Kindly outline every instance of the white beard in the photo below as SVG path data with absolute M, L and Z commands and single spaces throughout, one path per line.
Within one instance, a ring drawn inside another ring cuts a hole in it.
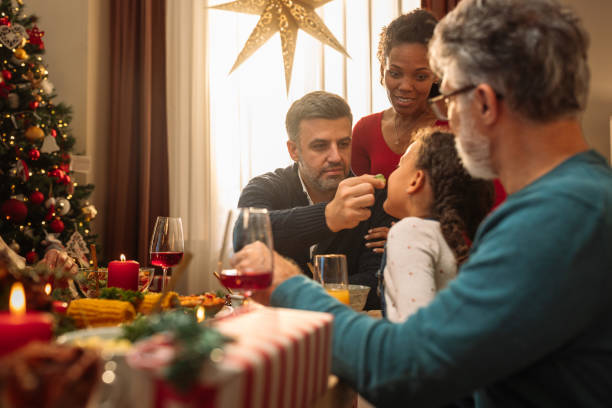
M 493 168 L 491 160 L 490 141 L 487 137 L 479 133 L 475 128 L 472 117 L 466 114 L 461 116 L 461 121 L 459 127 L 456 132 L 455 142 L 459 157 L 467 171 L 472 177 L 489 180 L 494 179 L 498 177 Z

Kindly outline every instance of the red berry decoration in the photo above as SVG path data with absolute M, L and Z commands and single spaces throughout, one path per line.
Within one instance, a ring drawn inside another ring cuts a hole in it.
M 45 221 L 51 221 L 55 215 L 55 206 L 51 204 L 46 215 L 45 216 Z
M 43 203 L 45 199 L 44 194 L 39 191 L 34 191 L 30 196 L 30 202 L 31 202 L 36 205 L 42 204 Z
M 55 129 L 51 129 L 51 134 L 55 139 L 57 136 L 57 131 Z
M 39 159 L 41 155 L 40 151 L 37 149 L 31 149 L 29 153 L 29 156 L 30 160 L 35 161 Z
M 57 218 L 51 222 L 50 226 L 51 230 L 55 233 L 61 233 L 64 229 L 64 223 L 58 218 Z
M 26 260 L 27 264 L 33 264 L 37 262 L 39 258 L 38 259 L 38 254 L 33 250 L 26 254 Z
M 3 203 L 0 210 L 2 214 L 5 218 L 10 220 L 16 223 L 22 222 L 27 216 L 27 208 L 25 204 L 21 201 L 16 199 L 9 199 Z
M 39 102 L 34 100 L 35 101 L 31 101 L 29 104 L 30 109 L 34 110 L 38 108 L 39 104 Z
M 2 70 L 1 74 L 3 79 L 6 81 L 10 81 L 12 78 L 12 74 L 10 70 Z
M 67 173 L 62 179 L 62 183 L 66 185 L 69 185 L 71 182 L 71 178 Z

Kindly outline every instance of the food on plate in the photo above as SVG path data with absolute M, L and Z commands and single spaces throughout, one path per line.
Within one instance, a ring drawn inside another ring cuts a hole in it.
M 107 352 L 117 353 L 126 352 L 130 349 L 131 345 L 130 341 L 126 339 L 108 339 L 97 336 L 93 336 L 80 339 L 76 339 L 71 342 L 71 344 L 79 347 L 86 348 L 90 348 L 101 349 Z
M 102 299 L 92 299 L 87 298 L 83 299 L 78 299 L 71 301 L 68 307 L 67 315 L 73 319 L 77 327 L 91 327 L 110 326 L 133 320 L 136 313 L 132 304 L 128 302 L 118 300 Z
M 181 307 L 192 307 L 203 306 L 205 310 L 205 318 L 211 318 L 218 312 L 222 309 L 226 302 L 225 297 L 220 297 L 213 293 L 207 292 L 200 295 L 180 296 Z
M 203 301 L 203 297 L 200 295 L 190 295 L 188 296 L 179 296 L 179 299 L 182 307 L 195 307 L 201 305 Z
M 101 290 L 99 298 L 126 301 L 132 304 L 137 310 L 145 296 L 141 293 L 136 291 L 123 289 L 115 287 L 111 287 L 109 288 L 105 288 Z
M 149 314 L 153 312 L 153 308 L 158 301 L 162 295 L 161 293 L 147 293 L 144 298 L 139 307 L 138 312 L 144 314 Z M 166 294 L 161 304 L 162 310 L 166 310 L 172 308 L 180 307 L 181 303 L 177 292 L 171 291 Z

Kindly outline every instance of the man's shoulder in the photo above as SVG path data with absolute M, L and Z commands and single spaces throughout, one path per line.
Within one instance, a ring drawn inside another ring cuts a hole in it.
M 285 168 L 279 168 L 273 171 L 252 178 L 242 191 L 239 201 L 239 207 L 252 206 L 263 206 L 270 209 L 275 209 L 288 208 L 297 205 L 303 205 L 302 202 L 306 200 L 299 179 L 296 166 L 292 165 Z
M 587 151 L 571 157 L 551 171 L 525 188 L 510 196 L 508 202 L 513 203 L 530 203 L 531 208 L 539 205 L 570 206 L 575 211 L 580 211 L 581 207 L 585 211 L 591 210 L 595 207 L 609 206 L 612 201 L 612 170 L 603 157 L 594 151 Z
M 258 176 L 252 178 L 249 183 L 263 182 L 268 183 L 286 183 L 295 181 L 299 181 L 297 174 L 297 170 L 295 165 L 291 165 L 284 168 L 278 168 L 273 171 L 262 174 Z
M 530 185 L 508 196 L 506 200 L 486 218 L 479 229 L 480 233 L 496 231 L 507 233 L 514 238 L 516 235 L 527 234 L 531 237 L 546 233 L 549 228 L 543 228 L 547 225 L 576 236 L 578 230 L 586 234 L 593 233 L 594 229 L 607 228 L 612 229 L 612 171 L 603 158 L 594 152 L 585 152 L 572 157 Z

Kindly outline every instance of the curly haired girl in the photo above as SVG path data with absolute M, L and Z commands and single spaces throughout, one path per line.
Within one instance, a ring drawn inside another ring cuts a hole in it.
M 384 299 L 386 315 L 391 321 L 402 321 L 419 308 L 429 303 L 438 291 L 444 288 L 457 274 L 458 266 L 467 259 L 470 244 L 480 223 L 493 206 L 494 188 L 492 182 L 472 178 L 463 167 L 456 150 L 454 135 L 428 127 L 419 132 L 400 160 L 398 167 L 390 176 L 388 183 L 388 196 L 384 206 L 385 211 L 395 217 L 402 219 L 390 229 L 386 249 L 386 260 L 383 264 L 384 282 Z

